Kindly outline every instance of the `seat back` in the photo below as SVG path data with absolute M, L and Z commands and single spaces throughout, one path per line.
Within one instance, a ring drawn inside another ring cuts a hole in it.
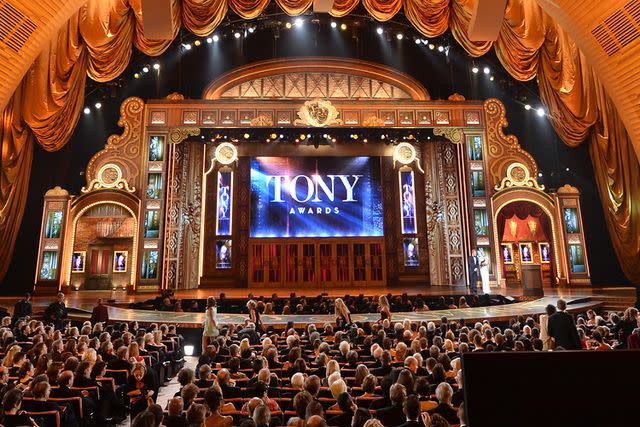
M 60 414 L 58 411 L 53 410 L 51 411 L 44 411 L 40 412 L 36 411 L 29 411 L 25 412 L 32 418 L 37 418 L 41 419 L 45 424 L 39 427 L 61 427 Z
M 49 401 L 56 403 L 59 405 L 65 405 L 72 409 L 74 413 L 79 420 L 84 418 L 83 406 L 81 397 L 56 398 L 49 397 Z
M 129 371 L 127 370 L 114 370 L 106 369 L 105 377 L 109 377 L 114 379 L 117 385 L 121 385 L 126 383 L 129 376 Z

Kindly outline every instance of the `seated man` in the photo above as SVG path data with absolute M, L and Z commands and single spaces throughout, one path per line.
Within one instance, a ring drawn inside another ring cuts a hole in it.
M 22 408 L 28 412 L 34 412 L 57 411 L 60 415 L 61 426 L 78 427 L 78 422 L 73 411 L 68 407 L 63 410 L 63 407 L 55 403 L 48 401 L 50 394 L 51 388 L 48 382 L 42 381 L 35 385 L 32 390 L 33 400 L 23 401 Z
M 210 365 L 201 365 L 198 370 L 198 380 L 194 382 L 199 389 L 205 388 L 209 388 L 213 384 L 213 380 L 210 379 L 212 370 Z
M 449 384 L 445 382 L 441 382 L 437 387 L 435 393 L 439 403 L 437 407 L 428 412 L 431 414 L 439 414 L 444 418 L 451 424 L 459 424 L 459 420 L 457 416 L 456 410 L 451 406 L 451 401 L 453 394 L 453 389 Z
M 389 395 L 391 402 L 391 406 L 377 410 L 376 417 L 387 427 L 396 427 L 403 423 L 405 417 L 403 407 L 403 403 L 406 397 L 406 390 L 404 386 L 396 383 L 391 386 Z
M 185 415 L 183 412 L 183 401 L 181 397 L 175 397 L 170 399 L 168 403 L 168 415 L 164 416 L 162 424 L 166 427 L 188 427 L 188 423 Z

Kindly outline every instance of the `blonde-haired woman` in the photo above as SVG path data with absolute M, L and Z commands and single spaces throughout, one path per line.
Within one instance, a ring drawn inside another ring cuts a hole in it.
M 206 349 L 209 344 L 209 341 L 215 340 L 215 337 L 219 336 L 219 331 L 217 323 L 217 306 L 215 298 L 210 295 L 207 299 L 207 303 L 206 307 L 204 324 L 203 325 L 202 348 L 203 355 Z
M 336 325 L 338 329 L 346 329 L 352 322 L 350 312 L 348 308 L 344 302 L 342 298 L 336 298 L 334 303 L 335 307 L 335 313 Z
M 254 324 L 256 332 L 260 333 L 259 334 L 264 332 L 263 324 L 260 317 L 260 312 L 259 312 L 257 303 L 253 300 L 248 300 L 247 307 L 249 311 L 249 318 L 250 322 Z
M 16 354 L 22 350 L 22 348 L 18 345 L 12 345 L 14 346 L 10 347 L 7 353 L 2 362 L 2 365 L 7 368 L 9 368 L 13 367 L 13 359 L 15 355 Z
M 391 311 L 388 299 L 385 295 L 381 295 L 379 298 L 379 309 L 381 316 L 381 318 L 379 322 L 384 322 L 384 320 L 389 320 L 390 323 L 391 321 Z

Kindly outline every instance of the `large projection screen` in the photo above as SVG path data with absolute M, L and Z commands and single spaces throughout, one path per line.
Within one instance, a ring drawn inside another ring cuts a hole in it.
M 379 157 L 255 157 L 251 159 L 251 218 L 250 237 L 255 238 L 352 237 L 378 237 L 383 235 L 383 221 Z

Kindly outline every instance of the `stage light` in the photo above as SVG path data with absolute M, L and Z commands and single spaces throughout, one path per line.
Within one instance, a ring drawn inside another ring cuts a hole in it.
M 85 107 L 83 111 L 85 115 L 91 114 L 89 113 L 91 112 L 89 107 Z
M 427 45 L 428 44 L 428 40 L 427 39 L 423 39 L 422 42 L 423 45 Z
M 529 104 L 525 104 L 524 108 L 526 109 L 524 110 L 530 110 L 532 108 Z
M 206 40 L 207 43 L 210 44 L 212 43 L 213 39 L 210 37 L 209 36 Z
M 435 45 L 433 44 L 429 44 L 428 46 L 430 50 L 434 50 L 435 49 Z
M 337 23 L 334 21 L 332 21 L 330 25 L 331 25 L 331 28 L 335 28 L 337 27 Z
M 280 134 L 279 137 L 281 139 L 284 137 L 283 134 Z
M 184 352 L 186 356 L 193 356 L 194 352 L 194 346 L 192 345 L 185 345 L 184 348 Z
M 438 46 L 438 51 L 441 52 L 445 51 L 444 50 L 444 47 L 441 45 Z
M 369 140 L 365 138 L 363 141 L 363 143 L 367 143 L 368 141 Z
M 417 39 L 415 39 L 415 44 L 420 45 L 421 43 L 420 39 L 415 38 Z
M 249 139 L 250 135 L 247 133 L 246 133 L 243 135 L 245 139 Z
M 347 25 L 344 23 L 342 23 L 340 27 L 343 31 L 347 29 Z
M 300 28 L 301 27 L 303 26 L 304 20 L 300 18 L 296 18 L 294 22 L 295 26 Z
M 217 42 L 219 41 L 219 37 L 217 34 L 212 37 L 213 42 Z
M 382 134 L 380 138 L 383 140 L 385 139 L 385 135 L 383 133 L 383 136 Z
M 249 33 L 253 34 L 256 28 L 252 26 L 253 27 L 249 27 L 248 29 Z
M 96 102 L 94 106 L 95 106 L 95 108 L 99 110 L 100 108 L 101 110 L 102 104 L 100 102 Z
M 398 33 L 396 37 L 397 37 L 398 40 L 402 40 L 403 39 L 403 35 L 402 33 Z
M 140 74 L 139 73 L 135 73 L 134 76 L 135 79 L 139 79 L 140 78 Z
M 354 140 L 357 140 L 359 138 L 358 134 L 354 134 L 353 137 Z
M 185 49 L 185 50 L 189 51 L 187 50 L 191 50 L 192 46 L 191 44 L 187 43 L 188 44 L 184 44 L 183 46 Z
M 299 143 L 300 141 L 297 137 L 295 140 L 295 143 Z
M 197 47 L 201 45 L 201 41 L 199 40 L 195 40 L 194 43 L 195 46 Z
M 323 138 L 325 138 L 325 139 L 329 136 L 326 134 L 327 133 L 323 134 Z
M 475 74 L 477 74 L 479 71 L 478 67 L 474 66 L 472 69 L 472 72 Z
M 288 21 L 285 25 L 285 26 L 287 29 L 291 29 L 292 28 L 292 24 L 289 22 Z
M 542 171 L 541 173 L 540 171 L 538 174 L 538 177 L 542 177 L 543 175 Z
M 277 137 L 278 136 L 274 133 L 272 133 L 271 135 L 270 133 L 270 138 L 272 139 L 276 139 Z
M 334 143 L 336 143 L 336 138 L 332 138 L 331 142 L 332 141 Z
M 203 135 L 202 134 L 201 139 L 205 139 L 205 136 Z
M 237 40 L 238 39 L 242 36 L 241 35 L 240 33 L 236 31 L 234 34 L 234 36 Z
M 565 169 L 568 173 L 570 170 L 570 168 L 568 167 Z
M 304 140 L 306 139 L 306 135 L 304 134 L 300 134 L 299 138 L 300 140 Z
M 271 141 L 268 137 L 266 140 L 266 143 L 270 143 Z
M 378 27 L 376 31 L 377 31 L 377 34 L 381 35 L 383 34 L 383 30 L 382 27 Z
M 486 75 L 488 75 L 490 72 L 490 68 L 485 66 L 483 69 L 483 73 Z
M 154 71 L 155 70 L 159 70 L 160 69 L 160 65 L 159 63 L 155 63 L 153 66 Z
M 147 73 L 149 72 L 149 68 L 146 66 L 145 65 L 142 69 L 143 73 Z
M 542 108 L 538 108 L 536 111 L 537 115 L 540 117 L 544 116 L 545 114 L 545 110 Z
M 495 79 L 493 75 L 491 76 L 490 76 L 489 80 L 492 81 L 496 80 Z

